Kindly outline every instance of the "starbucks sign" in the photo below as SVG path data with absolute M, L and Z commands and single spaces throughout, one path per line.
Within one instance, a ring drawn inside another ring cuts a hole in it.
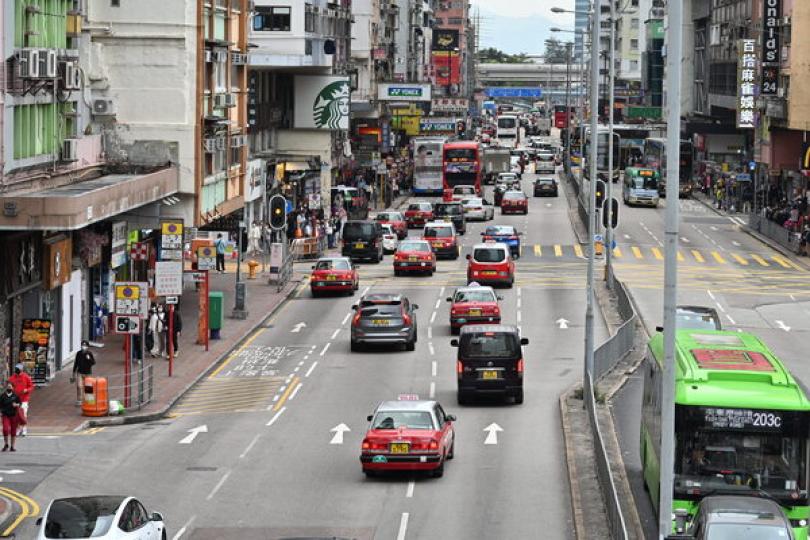
M 295 103 L 294 122 L 295 128 L 305 128 L 331 130 L 347 130 L 349 126 L 350 98 L 350 91 L 349 80 L 345 77 L 323 76 L 295 76 Z

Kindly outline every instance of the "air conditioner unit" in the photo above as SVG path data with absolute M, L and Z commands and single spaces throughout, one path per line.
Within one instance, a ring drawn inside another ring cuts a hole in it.
M 40 50 L 36 49 L 23 49 L 18 52 L 19 75 L 21 79 L 39 78 L 39 69 L 40 65 L 39 60 L 40 54 Z
M 68 138 L 63 141 L 62 153 L 61 156 L 61 160 L 67 162 L 72 162 L 78 160 L 78 139 Z
M 218 50 L 214 52 L 215 58 L 217 62 L 226 62 L 228 58 L 228 51 L 226 50 Z
M 247 60 L 248 58 L 247 54 L 242 53 L 238 52 L 231 52 L 231 61 L 232 65 L 243 65 L 247 64 Z
M 225 150 L 226 146 L 226 142 L 224 137 L 217 137 L 216 140 L 216 146 L 218 150 Z
M 205 50 L 204 53 L 204 61 L 207 63 L 212 63 L 214 59 L 214 55 L 212 51 L 210 50 Z
M 225 100 L 224 98 L 225 107 L 235 107 L 237 104 L 237 95 L 232 93 L 229 93 L 224 95 Z
M 217 149 L 217 138 L 205 138 L 203 142 L 204 149 L 206 153 L 214 153 Z
M 777 96 L 780 98 L 784 98 L 785 94 L 785 90 L 783 87 L 779 87 L 777 90 Z
M 114 100 L 107 98 L 97 98 L 92 101 L 92 114 L 95 116 L 113 116 L 116 114 L 115 109 L 115 104 Z
M 82 76 L 81 71 L 76 62 L 68 61 L 63 64 L 62 77 L 62 82 L 64 90 L 81 90 Z
M 783 26 L 787 26 L 791 25 L 791 16 L 784 16 L 782 20 L 782 24 Z
M 235 135 L 231 137 L 231 147 L 236 148 L 244 146 L 247 144 L 247 136 L 242 134 L 238 134 L 240 135 Z
M 44 78 L 56 78 L 58 75 L 58 55 L 56 49 L 47 49 L 44 54 L 45 58 L 45 71 Z M 43 76 L 42 73 L 39 75 Z
M 222 108 L 227 106 L 226 103 L 226 98 L 227 94 L 216 94 L 214 97 L 214 107 L 217 108 Z

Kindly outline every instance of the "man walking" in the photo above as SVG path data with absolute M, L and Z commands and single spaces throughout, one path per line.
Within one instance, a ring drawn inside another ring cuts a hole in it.
M 225 271 L 225 259 L 226 243 L 223 237 L 222 233 L 219 233 L 215 242 L 216 256 L 216 270 L 223 274 Z
M 89 349 L 89 344 L 87 340 L 82 340 L 81 345 L 81 349 L 77 354 L 74 361 L 73 374 L 71 381 L 77 383 L 77 405 L 81 406 L 84 396 L 84 379 L 92 374 L 92 368 L 95 363 L 94 355 Z
M 26 420 L 28 419 L 30 397 L 34 387 L 32 379 L 25 371 L 23 363 L 18 363 L 15 367 L 14 374 L 9 378 L 9 382 L 12 384 L 15 394 L 19 397 L 21 404 L 20 406 L 24 413 Z M 27 423 L 19 427 L 17 436 L 27 436 Z
M 179 309 L 179 306 L 175 305 L 173 309 L 170 310 L 171 324 L 171 347 L 172 345 L 173 356 L 177 357 L 179 353 L 179 337 L 182 331 L 182 320 Z

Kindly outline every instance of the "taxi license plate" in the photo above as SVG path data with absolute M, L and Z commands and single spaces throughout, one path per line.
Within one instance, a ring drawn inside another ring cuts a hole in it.
M 481 273 L 486 276 L 492 276 L 497 275 L 497 272 L 495 271 L 485 271 Z
M 481 378 L 487 380 L 499 379 L 498 373 L 498 371 L 494 370 L 486 370 L 482 372 Z
M 440 242 L 436 242 L 432 243 L 432 246 L 437 248 L 441 248 L 442 247 L 442 243 Z
M 356 243 L 355 246 L 356 249 L 364 249 L 365 247 L 365 243 Z
M 480 316 L 482 312 L 480 311 L 482 310 L 469 310 L 469 315 L 472 316 Z
M 387 326 L 389 325 L 389 321 L 385 319 L 373 319 L 371 323 L 375 326 Z
M 410 443 L 390 443 L 390 454 L 408 454 L 410 449 Z
M 416 257 L 410 257 L 407 259 L 411 262 L 417 262 L 418 260 L 418 258 Z
M 334 281 L 336 280 L 336 276 L 335 276 L 329 275 L 331 276 L 327 276 L 326 279 L 328 281 Z

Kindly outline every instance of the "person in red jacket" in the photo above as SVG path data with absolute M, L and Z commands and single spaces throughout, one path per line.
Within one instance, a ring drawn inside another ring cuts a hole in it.
M 24 412 L 26 420 L 28 416 L 29 401 L 34 387 L 31 377 L 25 372 L 23 363 L 18 363 L 15 367 L 14 374 L 9 377 L 9 381 L 13 386 L 14 391 L 21 401 L 21 407 Z M 18 426 L 18 436 L 27 436 L 27 421 L 25 425 Z

